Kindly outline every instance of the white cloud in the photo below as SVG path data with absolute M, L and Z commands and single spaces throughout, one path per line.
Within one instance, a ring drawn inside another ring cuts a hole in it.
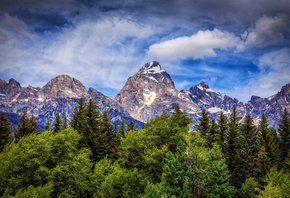
M 119 90 L 124 84 L 129 76 L 135 73 L 143 64 L 143 58 L 138 54 L 137 41 L 144 39 L 152 34 L 151 26 L 145 26 L 133 22 L 128 19 L 110 18 L 103 18 L 102 20 L 96 21 L 83 21 L 73 27 L 68 27 L 58 34 L 48 36 L 54 39 L 45 37 L 37 38 L 35 42 L 31 43 L 28 39 L 22 39 L 15 40 L 16 36 L 13 36 L 15 43 L 10 42 L 5 44 L 0 52 L 0 57 L 1 65 L 0 72 L 19 80 L 23 86 L 31 85 L 41 85 L 55 76 L 61 74 L 68 74 L 78 79 L 87 86 L 94 86 L 106 88 L 111 88 Z M 29 47 L 14 45 L 17 43 L 25 43 L 29 42 Z M 28 31 L 29 35 L 34 35 Z M 21 24 L 26 24 L 21 21 Z
M 284 84 L 290 83 L 290 48 L 284 48 L 279 50 L 278 50 L 267 53 L 260 57 L 258 66 L 260 70 L 259 74 L 254 75 L 250 76 L 253 77 L 248 81 L 246 86 L 242 87 L 236 87 L 232 90 L 228 91 L 222 90 L 222 93 L 235 97 L 242 101 L 247 102 L 253 94 L 265 98 L 275 94 L 281 89 Z
M 216 56 L 214 49 L 219 49 L 226 50 L 235 47 L 239 43 L 239 39 L 233 34 L 225 31 L 224 32 L 218 29 L 211 30 L 199 31 L 195 34 L 189 37 L 181 37 L 170 40 L 157 44 L 151 45 L 148 51 L 148 55 L 156 58 L 159 60 L 172 60 L 183 59 L 191 57 L 195 59 L 198 58 L 202 58 L 207 57 Z
M 272 17 L 268 16 L 263 16 L 256 21 L 255 27 L 251 30 L 245 32 L 241 37 L 243 38 L 244 42 L 242 43 L 238 46 L 238 50 L 244 50 L 245 47 L 260 47 L 265 45 L 270 42 L 274 41 L 280 35 L 289 28 L 290 23 L 288 22 L 290 21 L 288 16 L 284 14 L 280 14 Z
M 180 91 L 180 90 L 185 88 L 185 86 L 192 85 L 192 83 L 188 81 L 185 80 L 181 82 L 174 82 L 176 89 Z

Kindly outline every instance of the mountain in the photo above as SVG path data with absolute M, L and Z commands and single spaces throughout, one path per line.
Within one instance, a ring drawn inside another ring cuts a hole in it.
M 200 107 L 192 101 L 190 97 L 187 94 L 177 91 L 171 78 L 169 74 L 161 68 L 160 64 L 156 61 L 154 61 L 144 65 L 136 74 L 128 79 L 125 85 L 117 95 L 113 97 L 113 100 L 117 102 L 134 118 L 143 122 L 146 122 L 148 118 L 153 118 L 165 111 L 171 112 L 175 109 L 177 102 L 185 113 L 191 114 L 195 114 L 201 111 Z
M 210 116 L 214 119 L 218 118 L 218 114 L 222 111 L 229 117 L 230 113 L 235 106 L 239 112 L 239 116 L 243 118 L 249 113 L 257 126 L 264 112 L 269 121 L 270 126 L 278 127 L 277 126 L 282 112 L 285 107 L 290 109 L 290 83 L 282 87 L 281 91 L 274 95 L 270 97 L 266 98 L 262 98 L 258 96 L 252 96 L 250 100 L 246 103 L 241 102 L 226 95 L 223 98 L 220 93 L 213 90 L 207 85 L 203 81 L 188 90 L 182 90 L 181 92 L 185 93 L 201 108 L 206 109 Z
M 250 114 L 256 124 L 258 124 L 263 112 L 267 116 L 270 125 L 276 128 L 282 112 L 285 107 L 290 110 L 290 83 L 285 85 L 277 94 L 267 98 L 262 98 L 258 96 L 252 96 L 250 100 L 246 103 L 240 102 L 237 98 L 232 98 L 226 95 L 224 97 L 219 93 L 212 89 L 203 81 L 187 90 L 178 91 L 175 87 L 170 75 L 163 69 L 157 61 L 153 61 L 142 66 L 134 76 L 128 78 L 127 82 L 117 95 L 112 98 L 107 97 L 93 88 L 86 89 L 80 81 L 67 75 L 61 75 L 54 78 L 42 87 L 23 87 L 14 79 L 10 79 L 8 83 L 0 78 L 0 111 L 4 111 L 15 126 L 25 107 L 30 117 L 32 113 L 42 127 L 48 118 L 52 124 L 58 110 L 62 118 L 65 114 L 70 118 L 81 97 L 87 102 L 91 98 L 95 101 L 98 106 L 98 110 L 102 113 L 106 110 L 112 122 L 116 121 L 119 125 L 122 117 L 127 124 L 132 116 L 138 129 L 143 124 L 141 123 L 162 114 L 164 111 L 172 113 L 178 103 L 181 109 L 190 116 L 196 124 L 203 108 L 206 109 L 212 119 L 217 119 L 220 112 L 223 111 L 228 118 L 235 106 L 237 108 L 240 117 L 244 118 L 246 114 Z
M 26 108 L 28 115 L 34 114 L 38 123 L 43 126 L 48 118 L 52 124 L 56 115 L 58 110 L 62 118 L 66 114 L 69 119 L 71 117 L 74 109 L 78 104 L 79 99 L 83 98 L 85 102 L 88 102 L 91 97 L 94 100 L 98 106 L 98 110 L 102 113 L 106 110 L 112 122 L 117 121 L 119 124 L 123 117 L 126 124 L 130 119 L 130 115 L 118 104 L 108 97 L 107 97 L 90 87 L 88 92 L 83 84 L 78 80 L 67 75 L 61 75 L 54 78 L 41 88 L 37 87 L 37 88 L 31 86 L 25 87 L 21 87 L 20 83 L 13 79 L 10 79 L 8 84 L 6 81 L 0 79 L 0 111 L 4 111 L 12 122 L 14 124 L 16 124 L 18 119 L 22 113 L 23 109 Z M 143 124 L 135 120 L 137 126 L 141 126 Z

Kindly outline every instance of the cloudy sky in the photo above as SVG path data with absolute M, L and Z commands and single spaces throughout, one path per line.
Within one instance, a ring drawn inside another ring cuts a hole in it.
M 178 90 L 187 89 L 203 80 L 213 89 L 222 93 L 246 102 L 254 95 L 268 97 L 278 92 L 283 85 L 290 82 L 290 0 L 145 0 L 7 0 L 0 0 L 0 78 L 8 81 L 11 77 L 20 82 L 22 86 L 32 85 L 41 87 L 52 78 L 61 74 L 68 74 L 80 80 L 87 88 L 92 87 L 110 97 L 116 95 L 125 83 L 129 76 L 133 75 L 146 63 L 155 60 L 159 61 L 163 69 L 170 74 Z

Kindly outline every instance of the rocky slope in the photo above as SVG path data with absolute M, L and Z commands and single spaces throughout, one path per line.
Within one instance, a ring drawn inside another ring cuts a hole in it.
M 91 87 L 88 92 L 79 80 L 66 75 L 61 75 L 54 78 L 41 88 L 29 86 L 23 88 L 15 79 L 10 79 L 8 83 L 0 78 L 0 111 L 4 111 L 11 121 L 16 124 L 24 108 L 26 108 L 29 116 L 34 113 L 39 124 L 43 126 L 48 118 L 52 124 L 58 110 L 63 118 L 65 114 L 70 118 L 81 97 L 87 102 L 91 98 L 95 101 L 98 106 L 101 113 L 106 110 L 113 123 L 116 120 L 119 124 L 122 118 L 128 123 L 131 115 L 135 120 L 135 124 L 140 127 L 149 118 L 153 118 L 165 111 L 171 113 L 178 103 L 184 112 L 192 116 L 194 122 L 197 122 L 202 109 L 206 109 L 209 113 L 212 119 L 216 119 L 222 110 L 228 117 L 235 106 L 238 110 L 242 118 L 248 113 L 254 118 L 255 124 L 258 124 L 262 114 L 265 113 L 271 126 L 277 127 L 282 112 L 285 107 L 290 110 L 290 83 L 282 87 L 281 91 L 271 97 L 265 98 L 261 98 L 257 96 L 252 96 L 250 100 L 246 103 L 241 102 L 236 99 L 225 95 L 224 97 L 219 93 L 213 90 L 203 81 L 188 90 L 183 90 L 179 92 L 175 87 L 173 82 L 169 74 L 163 70 L 158 62 L 154 61 L 144 65 L 136 74 L 128 79 L 125 85 L 116 96 L 111 99 Z
M 171 78 L 167 72 L 161 69 L 160 65 L 157 61 L 153 61 L 153 62 L 145 64 L 134 76 L 128 79 L 125 85 L 117 95 L 112 99 L 117 102 L 134 118 L 143 122 L 146 122 L 148 118 L 153 118 L 158 115 L 162 114 L 163 111 L 172 112 L 176 106 L 177 102 L 179 104 L 182 110 L 189 114 L 193 115 L 201 111 L 200 107 L 192 101 L 190 97 L 187 94 L 177 91 Z
M 54 78 L 41 88 L 35 88 L 30 86 L 26 87 L 22 87 L 16 80 L 10 79 L 8 84 L 5 80 L 0 80 L 0 111 L 4 111 L 13 123 L 15 124 L 22 113 L 22 112 L 25 107 L 29 115 L 34 114 L 39 124 L 43 126 L 48 118 L 52 124 L 58 110 L 62 118 L 66 114 L 70 118 L 74 109 L 77 105 L 80 98 L 83 98 L 86 103 L 91 98 L 95 101 L 98 106 L 98 110 L 102 113 L 106 110 L 113 123 L 115 121 L 120 122 L 123 117 L 126 123 L 129 123 L 130 115 L 122 107 L 111 99 L 105 96 L 91 87 L 88 92 L 80 81 L 67 75 L 61 75 Z M 136 121 L 137 125 L 141 125 L 141 122 Z
M 246 114 L 250 114 L 254 119 L 255 124 L 258 124 L 261 118 L 262 113 L 265 113 L 268 119 L 271 126 L 277 127 L 277 123 L 279 122 L 280 116 L 282 112 L 285 107 L 290 109 L 290 83 L 282 87 L 281 91 L 276 94 L 272 96 L 267 98 L 263 98 L 256 96 L 252 96 L 250 101 L 246 103 L 241 102 L 226 95 L 223 98 L 220 93 L 214 91 L 207 85 L 202 81 L 202 82 L 188 90 L 183 90 L 180 92 L 186 93 L 201 109 L 205 108 L 212 118 L 215 119 L 219 116 L 217 115 L 222 111 L 229 117 L 230 113 L 235 106 L 239 112 L 239 116 L 243 118 Z

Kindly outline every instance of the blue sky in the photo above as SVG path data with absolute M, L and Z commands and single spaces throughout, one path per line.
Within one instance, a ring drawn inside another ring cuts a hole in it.
M 214 0 L 126 0 L 122 1 L 112 0 L 41 0 L 1 0 L 0 5 L 0 78 L 7 81 L 11 78 L 15 78 L 23 86 L 33 85 L 41 87 L 52 78 L 61 74 L 68 74 L 80 80 L 87 88 L 92 87 L 110 97 L 116 95 L 123 86 L 128 78 L 136 73 L 145 63 L 157 60 L 161 65 L 171 76 L 178 90 L 187 89 L 203 80 L 214 90 L 246 102 L 254 95 L 268 97 L 278 92 L 283 85 L 290 82 L 290 4 L 289 0 Z

